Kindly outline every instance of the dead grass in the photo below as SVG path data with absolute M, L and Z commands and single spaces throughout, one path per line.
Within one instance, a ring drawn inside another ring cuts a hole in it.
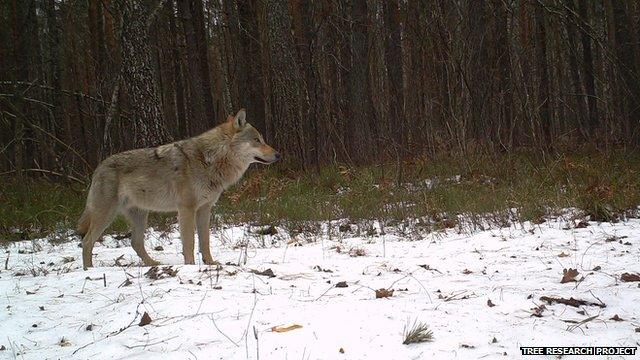
M 403 333 L 403 344 L 406 345 L 414 343 L 420 343 L 433 341 L 433 334 L 426 323 L 415 321 L 412 325 L 408 322 L 405 326 Z

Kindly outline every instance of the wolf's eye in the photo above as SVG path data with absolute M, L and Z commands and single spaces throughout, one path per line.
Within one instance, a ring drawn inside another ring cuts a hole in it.
M 254 137 L 254 141 L 259 143 L 260 141 L 260 139 L 256 137 L 255 139 Z

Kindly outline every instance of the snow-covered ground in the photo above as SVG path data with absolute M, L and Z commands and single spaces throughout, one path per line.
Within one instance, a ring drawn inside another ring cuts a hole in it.
M 216 257 L 224 265 L 219 268 L 202 265 L 182 266 L 181 245 L 176 231 L 165 236 L 149 230 L 147 244 L 153 257 L 172 267 L 159 276 L 147 276 L 148 267 L 140 267 L 134 252 L 125 241 L 108 237 L 94 249 L 96 269 L 82 270 L 78 240 L 55 245 L 42 241 L 16 243 L 7 248 L 0 262 L 0 349 L 0 358 L 35 359 L 71 358 L 86 359 L 155 358 L 234 359 L 492 359 L 521 358 L 519 347 L 567 345 L 637 346 L 640 341 L 640 283 L 620 281 L 620 274 L 640 272 L 640 220 L 631 220 L 615 224 L 590 222 L 585 228 L 568 227 L 564 221 L 554 220 L 538 225 L 529 224 L 462 235 L 453 230 L 431 234 L 418 241 L 408 241 L 393 235 L 370 237 L 323 236 L 315 242 L 267 236 L 252 239 L 244 228 L 232 228 L 213 233 L 212 246 Z M 403 345 L 403 327 L 416 321 L 428 324 L 433 333 L 433 342 Z M 582 299 L 605 307 L 590 305 L 576 307 L 540 301 L 541 296 Z M 577 282 L 561 283 L 564 269 L 578 269 Z M 392 297 L 376 298 L 374 289 L 394 289 Z M 265 248 L 250 246 L 246 251 L 236 245 L 245 242 L 266 244 Z M 138 326 L 145 311 L 152 321 L 145 326 Z M 271 268 L 275 277 L 254 274 Z M 272 331 L 294 325 L 302 326 L 285 332 Z M 531 315 L 542 305 L 541 317 Z M 335 287 L 344 281 L 348 287 Z

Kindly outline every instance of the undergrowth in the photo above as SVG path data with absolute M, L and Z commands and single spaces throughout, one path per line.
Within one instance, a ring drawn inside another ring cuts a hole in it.
M 318 231 L 317 221 L 344 219 L 354 223 L 378 220 L 387 225 L 397 225 L 414 218 L 414 225 L 423 227 L 428 231 L 456 227 L 461 215 L 480 226 L 487 221 L 500 226 L 506 226 L 515 221 L 542 221 L 543 217 L 565 208 L 577 207 L 597 221 L 616 221 L 640 203 L 640 156 L 621 152 L 609 154 L 594 152 L 586 154 L 548 156 L 544 158 L 537 153 L 527 153 L 458 157 L 418 158 L 404 164 L 406 177 L 398 184 L 395 165 L 353 166 L 334 165 L 306 172 L 295 172 L 277 166 L 263 167 L 255 164 L 241 181 L 223 195 L 214 210 L 214 218 L 217 223 L 234 224 L 244 223 L 284 227 L 293 232 Z M 6 241 L 55 236 L 75 227 L 75 223 L 84 206 L 87 186 L 55 183 L 44 179 L 5 178 L 0 187 L 0 241 Z M 163 230 L 176 221 L 174 214 L 158 214 L 150 216 L 150 225 Z M 126 224 L 120 217 L 107 232 L 126 232 Z

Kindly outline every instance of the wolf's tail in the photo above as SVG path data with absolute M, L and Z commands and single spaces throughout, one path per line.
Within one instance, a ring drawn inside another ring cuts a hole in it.
M 77 225 L 76 232 L 80 237 L 84 237 L 88 231 L 91 223 L 91 216 L 90 211 L 86 206 L 79 220 Z

